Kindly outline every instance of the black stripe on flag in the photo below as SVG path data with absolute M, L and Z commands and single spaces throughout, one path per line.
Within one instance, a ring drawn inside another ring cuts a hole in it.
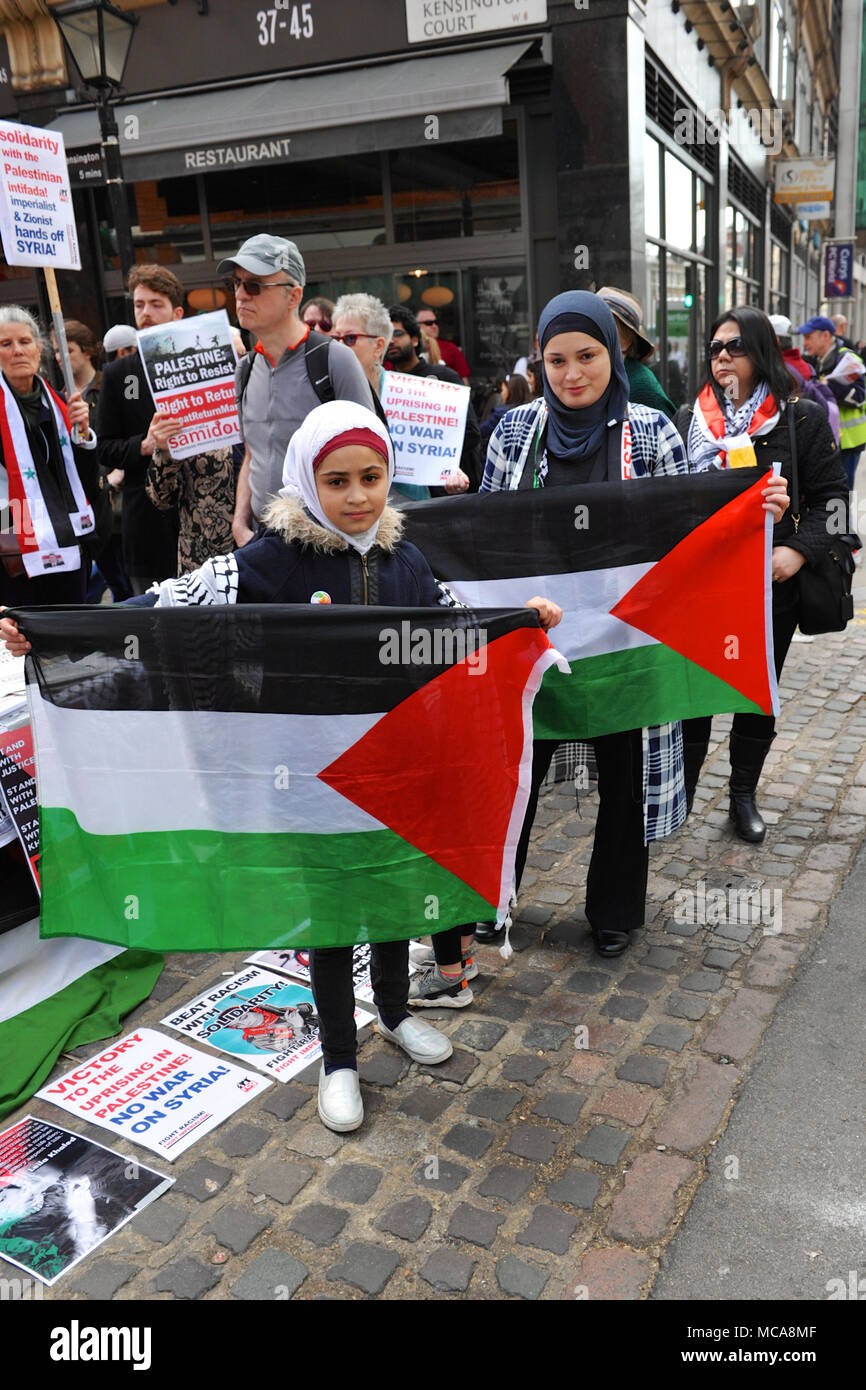
M 446 581 L 506 579 L 587 571 L 654 562 L 663 557 L 692 530 L 755 483 L 762 469 L 745 468 L 669 477 L 641 478 L 613 484 L 591 484 L 438 499 L 408 504 L 401 510 L 406 522 L 405 536 L 421 550 L 437 578 Z
M 251 605 L 165 609 L 117 606 L 10 609 L 33 646 L 26 667 L 28 681 L 37 684 L 43 699 L 67 708 L 229 711 L 317 715 L 386 712 L 454 664 L 514 629 L 538 627 L 536 610 L 409 608 L 300 605 Z

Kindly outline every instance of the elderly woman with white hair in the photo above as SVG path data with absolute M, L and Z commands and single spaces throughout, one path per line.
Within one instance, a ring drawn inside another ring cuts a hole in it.
M 388 309 L 377 297 L 364 293 L 341 295 L 334 307 L 332 336 L 344 343 L 355 353 L 371 384 L 376 412 L 387 428 L 387 421 L 380 402 L 385 377 L 384 358 L 392 333 L 392 323 Z M 392 483 L 391 492 L 400 494 L 410 500 L 421 500 L 430 498 L 430 490 L 425 486 L 402 483 Z
M 101 493 L 95 436 L 89 425 L 88 407 L 77 390 L 66 404 L 38 373 L 44 341 L 34 317 L 23 307 L 8 305 L 0 308 L 0 607 L 16 605 L 37 606 L 85 602 L 90 565 L 86 552 L 100 549 L 108 516 L 105 494 Z

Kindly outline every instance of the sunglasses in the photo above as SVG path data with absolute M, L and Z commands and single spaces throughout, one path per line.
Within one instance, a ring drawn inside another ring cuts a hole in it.
M 264 290 L 283 287 L 294 287 L 293 282 L 289 281 L 266 284 L 253 280 L 242 280 L 235 277 L 226 277 L 223 281 L 224 288 L 228 291 L 236 294 L 242 288 L 246 294 L 252 297 L 256 297 Z
M 418 324 L 422 327 L 428 328 L 432 326 L 436 326 L 438 324 L 438 320 L 434 319 L 423 319 L 425 320 L 417 319 Z
M 710 360 L 714 360 L 720 356 L 722 351 L 726 351 L 731 358 L 748 356 L 748 350 L 744 344 L 742 337 L 736 336 L 726 341 L 715 339 L 709 342 L 707 350 L 707 355 Z
M 367 339 L 375 339 L 377 335 L 372 335 L 367 333 L 350 332 L 342 334 L 337 334 L 333 335 L 336 340 L 343 343 L 351 348 L 354 347 L 358 340 L 362 338 Z
M 306 319 L 304 320 L 310 328 L 319 330 L 325 333 L 330 333 L 333 325 L 329 318 L 324 317 L 316 319 Z

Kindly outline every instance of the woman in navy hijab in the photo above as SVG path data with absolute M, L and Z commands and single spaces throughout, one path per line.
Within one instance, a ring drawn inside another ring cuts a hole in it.
M 628 403 L 629 386 L 613 315 L 598 295 L 571 290 L 552 299 L 541 314 L 538 328 L 544 396 L 506 414 L 491 435 L 481 492 L 616 481 L 633 477 L 683 474 L 690 470 L 679 433 L 665 416 L 650 407 Z M 586 912 L 597 953 L 608 958 L 627 950 L 630 932 L 644 924 L 649 842 L 672 833 L 685 818 L 681 729 L 679 723 L 609 734 L 592 740 L 598 768 L 600 802 L 586 889 Z M 539 789 L 558 743 L 539 739 L 534 744 L 532 791 L 517 854 L 517 882 L 523 872 Z M 498 939 L 494 928 L 479 924 L 475 936 L 486 941 Z

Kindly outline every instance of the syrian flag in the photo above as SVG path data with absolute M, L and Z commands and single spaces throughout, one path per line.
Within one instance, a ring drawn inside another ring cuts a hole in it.
M 244 605 L 228 608 L 21 610 L 20 621 L 33 645 L 28 688 L 36 750 L 42 854 L 42 936 L 80 935 L 118 944 L 168 950 L 290 949 L 398 939 L 507 913 L 514 859 L 529 790 L 533 696 L 547 667 L 559 658 L 530 610 L 476 614 L 458 610 Z
M 570 664 L 570 674 L 549 670 L 533 709 L 536 738 L 580 739 L 722 712 L 779 712 L 772 646 L 770 568 L 772 521 L 761 505 L 767 475 L 751 468 L 605 484 L 497 493 L 411 504 L 405 508 L 406 536 L 422 550 L 435 575 L 469 606 L 516 605 L 538 594 L 555 600 L 564 610 L 563 622 L 555 630 L 557 645 Z
M 0 1120 L 33 1095 L 47 1078 L 61 1052 L 118 1034 L 122 1018 L 148 998 L 164 964 L 161 956 L 142 951 L 130 951 L 86 940 L 40 941 L 37 918 L 0 935 Z

